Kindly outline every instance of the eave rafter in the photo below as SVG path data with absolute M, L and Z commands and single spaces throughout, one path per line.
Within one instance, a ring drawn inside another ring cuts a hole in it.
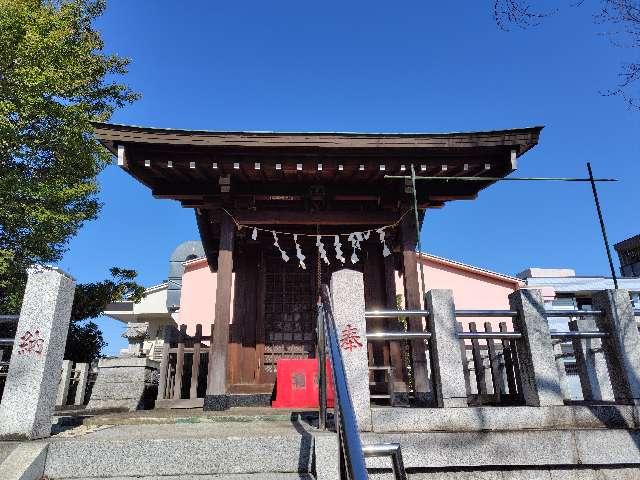
M 385 179 L 387 175 L 397 176 L 408 175 L 412 163 L 418 176 L 452 176 L 503 177 L 516 168 L 518 158 L 537 143 L 541 127 L 487 132 L 439 134 L 264 133 L 240 132 L 194 132 L 101 124 L 96 124 L 96 132 L 103 144 L 117 155 L 119 166 L 151 189 L 155 197 L 179 200 L 187 208 L 215 208 L 231 199 L 251 196 L 245 204 L 269 211 L 271 202 L 259 196 L 279 195 L 291 198 L 290 203 L 294 210 L 308 200 L 307 195 L 311 186 L 324 186 L 329 201 L 344 205 L 375 204 L 378 209 L 397 208 L 408 193 L 402 181 Z M 420 182 L 418 186 L 418 200 L 420 208 L 441 208 L 447 201 L 475 198 L 480 190 L 494 182 L 474 182 Z

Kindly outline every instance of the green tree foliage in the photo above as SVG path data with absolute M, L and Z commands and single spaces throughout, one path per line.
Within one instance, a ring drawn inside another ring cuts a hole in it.
M 15 313 L 19 308 L 25 282 L 25 268 L 31 264 L 60 261 L 70 238 L 76 234 L 85 221 L 95 219 L 99 211 L 97 175 L 108 163 L 110 157 L 92 134 L 92 121 L 107 121 L 115 109 L 133 101 L 137 97 L 127 86 L 118 82 L 119 77 L 127 71 L 128 59 L 104 53 L 101 35 L 91 24 L 105 9 L 105 0 L 0 0 L 0 313 Z
M 114 267 L 110 269 L 111 278 L 100 282 L 81 284 L 77 285 L 72 308 L 71 319 L 64 358 L 78 362 L 89 363 L 99 357 L 102 348 L 106 345 L 101 332 L 96 324 L 90 320 L 101 315 L 108 304 L 124 300 L 139 301 L 143 298 L 145 289 L 135 281 L 137 274 L 134 270 L 124 269 Z M 0 324 L 0 337 L 14 337 L 16 324 Z
M 140 301 L 144 295 L 144 288 L 135 282 L 136 271 L 112 267 L 110 271 L 112 278 L 104 281 L 77 285 L 71 315 L 71 321 L 64 358 L 78 362 L 90 362 L 99 356 L 101 350 L 106 344 L 98 327 L 94 322 L 85 320 L 99 317 L 109 303 L 120 301 L 127 299 L 136 302 Z

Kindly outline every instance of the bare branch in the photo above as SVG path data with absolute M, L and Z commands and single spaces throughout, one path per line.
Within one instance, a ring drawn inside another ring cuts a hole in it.
M 537 12 L 532 9 L 531 4 L 523 0 L 494 0 L 494 17 L 497 24 L 502 30 L 509 31 L 509 26 L 512 25 L 525 29 L 530 27 L 539 25 L 543 18 L 552 15 L 555 11 L 545 13 Z
M 612 30 L 602 33 L 615 47 L 635 49 L 636 60 L 622 64 L 621 69 L 618 75 L 619 79 L 616 88 L 599 93 L 608 96 L 619 96 L 627 103 L 630 108 L 640 109 L 640 92 L 638 87 L 640 80 L 640 0 L 600 0 L 600 9 L 594 16 L 595 23 L 610 26 Z M 523 29 L 539 25 L 543 19 L 557 12 L 557 10 L 547 13 L 538 13 L 533 10 L 532 4 L 524 0 L 494 0 L 494 17 L 499 28 L 506 31 L 510 30 L 510 26 L 516 26 Z M 569 3 L 569 7 L 578 7 L 583 5 L 584 0 Z

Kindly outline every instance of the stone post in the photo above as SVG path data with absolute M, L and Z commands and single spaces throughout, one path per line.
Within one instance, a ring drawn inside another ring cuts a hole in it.
M 518 314 L 514 319 L 515 331 L 522 333 L 522 339 L 515 342 L 520 367 L 522 391 L 526 406 L 547 406 L 564 404 L 560 380 L 555 361 L 555 354 L 550 335 L 542 294 L 540 290 L 521 289 L 509 294 L 509 302 L 512 310 L 516 310 Z
M 568 400 L 571 399 L 571 392 L 568 384 L 565 365 L 565 355 L 562 350 L 562 340 L 552 340 L 552 344 L 554 353 L 555 362 L 559 378 L 562 396 L 563 398 Z
M 73 367 L 73 362 L 70 360 L 63 360 L 61 375 L 60 380 L 58 387 L 56 403 L 57 406 L 63 406 L 67 403 L 67 399 L 71 378 Z
M 594 294 L 592 300 L 593 309 L 602 310 L 603 314 L 597 318 L 596 322 L 600 330 L 609 333 L 609 337 L 604 339 L 603 344 L 614 397 L 617 403 L 627 403 L 640 405 L 640 336 L 634 316 L 634 312 L 629 293 L 626 289 L 600 291 Z
M 586 339 L 576 339 L 572 342 L 584 400 L 591 401 L 614 401 L 614 397 L 609 375 L 606 358 L 601 340 L 596 338 L 588 338 Z M 598 329 L 595 318 L 587 316 L 579 320 L 573 320 L 569 322 L 570 331 L 594 331 Z
M 333 312 L 335 323 L 350 394 L 359 428 L 362 431 L 371 431 L 372 427 L 369 385 L 369 377 L 366 330 L 363 273 L 347 269 L 342 269 L 332 274 L 330 284 Z
M 86 363 L 77 363 L 76 367 L 77 385 L 74 402 L 74 405 L 80 406 L 84 404 L 84 400 L 87 386 L 90 364 Z
M 3 397 L 0 407 L 0 438 L 31 439 L 49 437 L 51 428 L 51 419 L 54 408 L 70 320 L 70 316 L 75 290 L 75 280 L 60 270 L 52 268 L 33 267 L 28 270 L 28 278 Z
M 436 393 L 436 403 L 438 407 L 468 407 L 461 344 L 457 332 L 457 325 L 452 290 L 436 289 L 426 292 L 426 307 L 430 313 L 428 325 L 431 336 L 429 347 L 433 377 L 434 389 Z

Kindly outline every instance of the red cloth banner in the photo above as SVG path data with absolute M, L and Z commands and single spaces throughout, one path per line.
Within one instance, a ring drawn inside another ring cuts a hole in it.
M 272 403 L 272 408 L 319 408 L 318 359 L 283 359 L 277 361 L 276 398 Z M 333 407 L 334 396 L 332 374 L 328 359 L 327 362 L 327 407 Z

